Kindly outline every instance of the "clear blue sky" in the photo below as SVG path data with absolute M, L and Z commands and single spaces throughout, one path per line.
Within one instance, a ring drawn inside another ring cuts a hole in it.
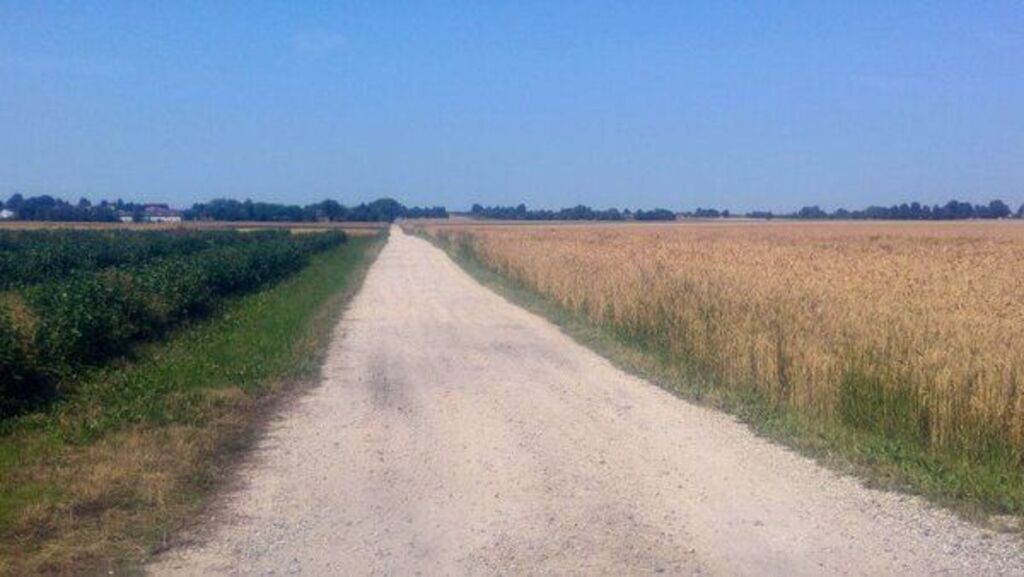
M 1024 2 L 712 2 L 265 2 L 36 2 L 0 0 L 0 197 L 15 193 L 169 201 L 176 206 L 220 196 L 303 203 L 331 197 L 348 204 L 387 195 L 412 204 L 526 203 L 540 208 L 584 203 L 596 206 L 790 210 L 805 204 L 852 207 L 911 200 L 1024 201 Z

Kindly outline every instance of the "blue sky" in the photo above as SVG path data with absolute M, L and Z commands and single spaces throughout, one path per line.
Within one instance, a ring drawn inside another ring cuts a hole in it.
M 565 2 L 32 2 L 0 0 L 0 197 L 14 192 L 189 203 L 220 196 L 303 203 L 331 197 L 347 204 L 389 195 L 411 204 L 525 203 L 542 208 L 584 203 L 599 206 L 786 210 L 809 204 L 856 207 L 890 202 L 1005 199 L 1015 206 L 1024 201 L 1024 2 Z

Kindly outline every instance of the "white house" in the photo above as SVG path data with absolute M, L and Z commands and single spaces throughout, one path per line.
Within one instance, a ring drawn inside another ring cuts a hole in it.
M 177 223 L 183 221 L 183 215 L 182 211 L 171 209 L 164 206 L 148 206 L 144 209 L 143 216 L 143 220 L 147 222 Z
M 0 209 L 0 220 L 8 220 L 12 219 L 17 215 L 14 211 L 7 209 Z

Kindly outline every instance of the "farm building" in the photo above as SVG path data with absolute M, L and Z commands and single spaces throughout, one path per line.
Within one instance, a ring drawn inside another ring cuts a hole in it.
M 147 205 L 144 210 L 142 216 L 142 220 L 146 222 L 182 222 L 183 218 L 182 211 L 171 209 L 164 205 Z
M 7 209 L 2 209 L 0 212 L 0 220 L 8 220 L 12 219 L 17 215 L 14 211 Z

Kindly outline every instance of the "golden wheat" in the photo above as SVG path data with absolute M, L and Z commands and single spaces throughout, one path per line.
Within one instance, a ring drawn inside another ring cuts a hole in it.
M 674 358 L 698 368 L 721 386 L 756 390 L 770 400 L 851 424 L 895 435 L 910 435 L 934 448 L 949 448 L 962 452 L 1009 449 L 1018 460 L 1024 452 L 1024 226 L 1017 223 L 772 223 L 633 225 L 425 225 L 425 232 L 471 246 L 481 262 L 572 309 L 635 337 L 661 345 Z

